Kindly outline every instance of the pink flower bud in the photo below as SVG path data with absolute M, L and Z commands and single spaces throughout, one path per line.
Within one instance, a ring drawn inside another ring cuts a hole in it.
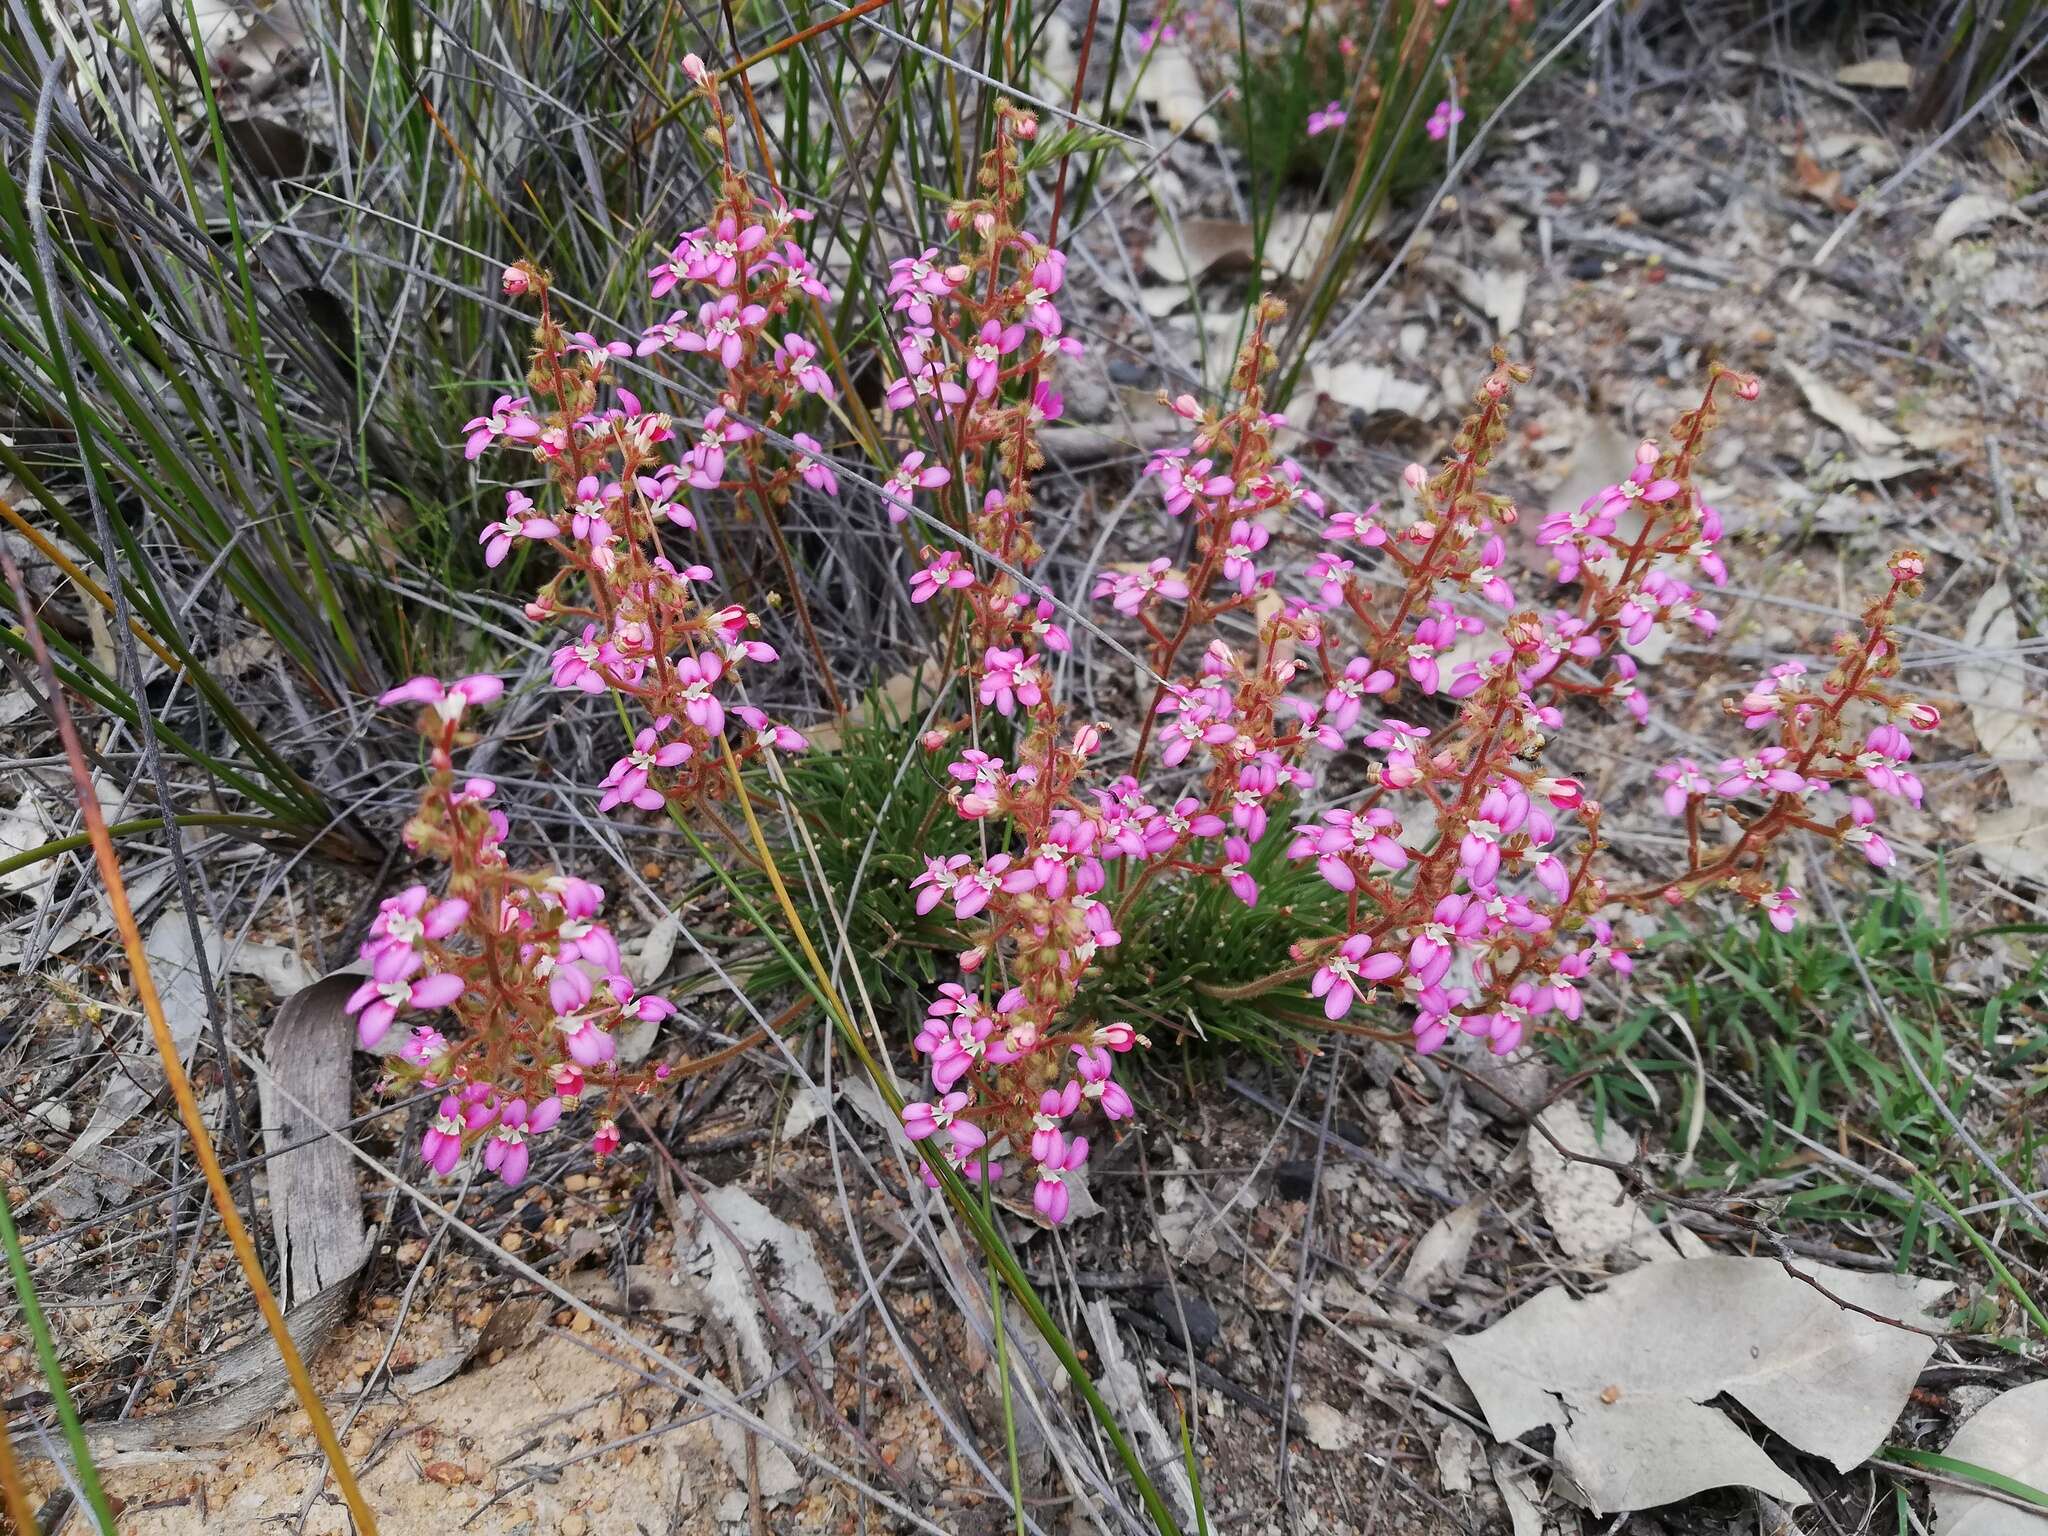
M 521 265 L 517 264 L 505 267 L 501 276 L 501 287 L 504 294 L 509 297 L 519 297 L 529 291 L 531 280 L 529 272 Z
M 1428 477 L 1427 470 L 1420 463 L 1410 463 L 1402 472 L 1402 480 L 1410 489 L 1420 490 L 1426 482 Z
M 1656 443 L 1646 439 L 1638 445 L 1635 456 L 1637 465 L 1648 466 L 1654 464 L 1660 455 Z

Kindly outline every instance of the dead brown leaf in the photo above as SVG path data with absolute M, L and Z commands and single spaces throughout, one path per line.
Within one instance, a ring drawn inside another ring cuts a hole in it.
M 1842 171 L 1838 170 L 1824 170 L 1808 151 L 1801 149 L 1795 156 L 1793 167 L 1794 184 L 1800 194 L 1838 212 L 1848 212 L 1856 206 L 1855 200 L 1841 193 Z

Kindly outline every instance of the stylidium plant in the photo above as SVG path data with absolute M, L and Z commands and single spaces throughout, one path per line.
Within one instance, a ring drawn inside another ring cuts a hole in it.
M 778 659 L 747 607 L 717 600 L 712 569 L 685 553 L 694 497 L 745 495 L 773 505 L 799 480 L 830 493 L 817 442 L 799 436 L 800 452 L 771 456 L 764 439 L 803 396 L 832 397 L 814 346 L 788 324 L 792 308 L 826 292 L 794 238 L 807 214 L 755 196 L 729 167 L 712 221 L 685 234 L 650 276 L 652 293 L 704 295 L 694 308 L 677 308 L 630 344 L 561 328 L 545 273 L 516 264 L 501 275 L 504 293 L 533 300 L 540 311 L 524 396 L 504 396 L 465 428 L 467 457 L 506 447 L 528 456 L 540 474 L 539 495 L 507 490 L 504 516 L 481 531 L 487 565 L 499 565 L 521 544 L 547 546 L 559 567 L 524 608 L 529 621 L 557 635 L 550 682 L 563 692 L 609 695 L 636 725 L 630 747 L 594 787 L 600 811 L 697 815 L 751 859 L 714 808 L 743 785 L 742 768 L 763 753 L 802 751 L 804 737 L 742 701 L 742 672 Z M 617 942 L 597 919 L 604 892 L 581 877 L 511 872 L 501 849 L 508 830 L 487 781 L 455 777 L 464 711 L 498 698 L 503 683 L 486 675 L 447 685 L 420 677 L 383 695 L 384 705 L 420 704 L 430 751 L 428 785 L 405 839 L 416 852 L 449 865 L 448 897 L 433 903 L 422 885 L 386 902 L 362 954 L 373 974 L 350 1002 L 365 1049 L 377 1046 L 401 1014 L 447 1008 L 446 1030 L 417 1023 L 389 1065 L 391 1077 L 451 1090 L 421 1150 L 442 1174 L 479 1143 L 486 1168 L 516 1183 L 528 1164 L 523 1142 L 585 1096 L 604 1108 L 593 1144 L 601 1157 L 619 1145 L 614 1109 L 671 1074 L 666 1064 L 638 1073 L 617 1070 L 615 1036 L 622 1021 L 654 1022 L 675 1012 L 666 1000 L 638 994 L 622 970 Z M 693 424 L 648 409 L 610 376 L 621 358 L 698 353 L 718 367 L 717 403 Z M 687 65 L 712 105 L 721 139 L 725 123 L 701 63 Z
M 1334 1028 L 1377 1034 L 1355 1014 L 1390 1007 L 1424 1053 L 1468 1037 L 1501 1054 L 1584 1014 L 1589 979 L 1633 968 L 1616 920 L 1718 893 L 1785 931 L 1799 918 L 1780 844 L 1796 831 L 1888 865 L 1878 805 L 1921 797 L 1909 734 L 1938 724 L 1933 708 L 1896 691 L 1895 608 L 1918 588 L 1922 558 L 1906 550 L 1826 673 L 1777 666 L 1730 711 L 1755 742 L 1723 760 L 1665 764 L 1654 791 L 1686 835 L 1682 864 L 1620 885 L 1585 786 L 1550 766 L 1576 715 L 1650 713 L 1634 649 L 1662 630 L 1714 634 L 1722 526 L 1694 476 L 1726 395 L 1755 399 L 1756 381 L 1715 364 L 1701 400 L 1606 489 L 1533 527 L 1485 482 L 1526 370 L 1499 354 L 1441 465 L 1411 465 L 1387 503 L 1334 508 L 1276 445 L 1285 420 L 1266 403 L 1280 303 L 1261 300 L 1223 402 L 1167 401 L 1189 433 L 1146 465 L 1170 534 L 1140 561 L 1103 571 L 1091 595 L 1146 656 L 1150 691 L 1125 727 L 1070 718 L 1052 661 L 1071 648 L 1067 614 L 1034 580 L 1039 434 L 1063 409 L 1053 369 L 1081 349 L 1064 319 L 1065 256 L 1020 224 L 1028 178 L 1046 153 L 1032 115 L 1002 104 L 975 197 L 945 211 L 949 242 L 895 260 L 886 289 L 894 332 L 881 371 L 889 461 L 868 467 L 888 522 L 904 527 L 909 589 L 960 684 L 960 711 L 924 735 L 958 815 L 978 825 L 981 852 L 930 856 L 909 883 L 917 911 L 955 933 L 959 978 L 939 985 L 914 1041 L 933 1086 L 902 1113 L 905 1135 L 976 1183 L 1022 1165 L 1040 1216 L 1063 1221 L 1094 1136 L 1135 1112 L 1118 1060 L 1147 1041 L 1128 1021 L 1094 1016 L 1088 983 L 1164 883 L 1202 882 L 1256 905 L 1255 849 L 1272 836 L 1335 892 L 1339 926 L 1300 934 L 1269 975 L 1228 991 L 1231 999 L 1300 988 Z M 822 443 L 796 428 L 807 402 L 832 403 L 834 381 L 797 318 L 830 296 L 800 246 L 806 214 L 751 189 L 728 151 L 719 202 L 650 275 L 651 294 L 674 307 L 630 341 L 564 330 L 547 275 L 517 264 L 502 283 L 540 312 L 525 388 L 465 427 L 465 453 L 512 450 L 539 472 L 481 535 L 489 565 L 544 544 L 559 563 L 525 613 L 555 635 L 552 686 L 615 699 L 631 745 L 591 791 L 601 812 L 695 817 L 752 860 L 717 812 L 762 754 L 802 750 L 803 737 L 744 702 L 740 678 L 777 656 L 687 549 L 701 518 L 841 489 Z M 587 880 L 508 869 L 490 786 L 455 774 L 466 712 L 498 696 L 496 678 L 403 684 L 384 702 L 420 704 L 430 780 L 407 841 L 450 869 L 442 899 L 418 885 L 387 902 L 363 954 L 373 975 L 351 1002 L 367 1047 L 406 1021 L 390 1075 L 449 1089 L 423 1153 L 443 1173 L 479 1143 L 486 1168 L 516 1182 L 530 1137 L 582 1096 L 602 1099 L 599 1152 L 616 1147 L 615 1106 L 668 1073 L 616 1071 L 617 1028 L 673 1011 L 626 981 Z M 648 410 L 612 376 L 627 356 L 699 369 L 714 402 L 695 422 Z M 1530 538 L 1543 598 L 1518 600 L 1509 538 Z M 722 146 L 728 123 L 705 69 L 688 61 Z

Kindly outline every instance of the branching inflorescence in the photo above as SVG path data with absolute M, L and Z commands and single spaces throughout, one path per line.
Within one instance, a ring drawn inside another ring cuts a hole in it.
M 1484 485 L 1525 370 L 1499 355 L 1440 468 L 1409 467 L 1395 508 L 1333 509 L 1275 444 L 1285 421 L 1265 401 L 1279 303 L 1259 303 L 1223 408 L 1170 400 L 1192 435 L 1147 465 L 1169 520 L 1192 525 L 1189 569 L 1165 555 L 1101 574 L 1093 595 L 1142 636 L 1153 681 L 1132 734 L 1067 717 L 1050 658 L 1071 648 L 1060 607 L 1037 585 L 1032 483 L 1043 425 L 1060 417 L 1053 365 L 1079 350 L 1060 313 L 1065 258 L 1018 223 L 1038 127 L 1029 113 L 999 106 L 977 196 L 945 215 L 957 245 L 897 260 L 887 288 L 899 327 L 884 394 L 901 450 L 879 490 L 888 520 L 943 531 L 946 546 L 915 545 L 909 595 L 934 611 L 945 658 L 967 682 L 964 712 L 925 735 L 985 851 L 932 858 L 911 882 L 920 915 L 944 911 L 958 932 L 960 980 L 940 986 L 914 1045 L 928 1060 L 934 1095 L 905 1109 L 905 1132 L 973 1181 L 997 1179 L 1004 1158 L 1030 1166 L 1037 1211 L 1059 1222 L 1090 1144 L 1075 1128 L 1092 1104 L 1111 1122 L 1133 1114 L 1116 1059 L 1146 1041 L 1128 1022 L 1088 1016 L 1076 998 L 1156 881 L 1211 881 L 1256 904 L 1252 848 L 1276 834 L 1342 898 L 1342 931 L 1303 935 L 1256 990 L 1304 985 L 1335 1028 L 1364 1002 L 1398 1003 L 1419 1051 L 1469 1035 L 1506 1054 L 1553 1018 L 1579 1019 L 1589 976 L 1632 967 L 1613 920 L 1721 891 L 1789 929 L 1799 896 L 1779 879 L 1778 842 L 1797 830 L 1890 862 L 1871 796 L 1920 799 L 1906 730 L 1932 730 L 1936 712 L 1895 692 L 1894 610 L 1922 573 L 1908 550 L 1825 675 L 1782 664 L 1731 709 L 1763 742 L 1711 768 L 1683 759 L 1660 769 L 1663 805 L 1686 833 L 1682 868 L 1624 889 L 1609 885 L 1598 803 L 1545 765 L 1573 710 L 1617 708 L 1648 718 L 1634 648 L 1659 630 L 1717 628 L 1696 581 L 1721 585 L 1720 520 L 1699 496 L 1694 467 L 1727 393 L 1753 400 L 1756 381 L 1717 366 L 1666 446 L 1644 442 L 1625 478 L 1534 530 L 1562 599 L 1522 606 L 1508 578 L 1518 509 Z M 535 457 L 545 506 L 516 490 L 483 538 L 492 565 L 523 543 L 553 548 L 562 566 L 526 609 L 535 624 L 571 626 L 552 671 L 557 688 L 614 695 L 634 725 L 633 746 L 596 788 L 603 811 L 715 815 L 749 758 L 805 743 L 735 697 L 740 668 L 776 659 L 743 606 L 713 606 L 711 570 L 670 551 L 712 496 L 771 511 L 802 486 L 831 497 L 841 488 L 819 442 L 789 428 L 806 397 L 831 402 L 833 382 L 790 315 L 827 295 L 797 241 L 805 215 L 751 190 L 729 158 L 719 207 L 652 274 L 653 293 L 705 292 L 628 343 L 562 331 L 544 274 L 515 265 L 503 281 L 541 309 L 527 391 L 469 424 L 468 454 L 508 445 Z M 626 981 L 588 881 L 509 872 L 489 786 L 455 778 L 463 711 L 496 696 L 495 678 L 417 679 L 385 697 L 424 704 L 431 782 L 407 840 L 452 869 L 445 900 L 416 887 L 387 904 L 365 953 L 376 975 L 355 998 L 368 1046 L 405 1010 L 453 1009 L 455 1030 L 416 1025 L 392 1069 L 451 1088 L 425 1151 L 444 1172 L 471 1142 L 510 1180 L 524 1169 L 523 1139 L 588 1090 L 612 1104 L 664 1074 L 614 1072 L 611 1038 L 621 1020 L 670 1012 Z M 647 410 L 608 376 L 624 356 L 696 355 L 715 369 L 717 403 L 692 427 Z M 1340 754 L 1361 788 L 1312 817 L 1299 809 Z M 723 143 L 727 126 L 714 88 L 691 62 Z

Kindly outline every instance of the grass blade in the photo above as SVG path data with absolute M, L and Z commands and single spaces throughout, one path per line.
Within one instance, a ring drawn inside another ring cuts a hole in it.
M 0 1245 L 4 1245 L 16 1295 L 35 1346 L 39 1365 L 52 1395 L 79 1485 L 101 1531 L 110 1535 L 115 1529 L 113 1515 L 90 1453 L 45 1316 L 42 1312 L 4 1188 L 0 1183 Z M 4 1478 L 11 1517 L 24 1533 L 36 1530 L 32 1515 L 23 1520 L 26 1506 L 10 1444 L 5 1441 L 4 1416 L 0 1416 L 0 1444 L 6 1444 Z
M 363 1536 L 376 1536 L 377 1526 L 266 1279 L 252 1241 L 230 1191 L 195 1094 L 168 1025 L 122 877 L 119 860 L 99 805 L 91 775 L 17 565 L 8 557 L 0 559 L 48 689 L 48 706 L 60 736 L 78 794 L 78 803 L 140 1003 L 196 1158 L 200 1163 L 220 1219 L 297 1395 L 355 1522 Z M 74 1444 L 74 1455 L 83 1449 L 82 1435 Z M 111 1516 L 106 1516 L 104 1529 L 112 1531 Z M 25 1278 L 25 1268 L 17 1272 L 18 1284 Z

